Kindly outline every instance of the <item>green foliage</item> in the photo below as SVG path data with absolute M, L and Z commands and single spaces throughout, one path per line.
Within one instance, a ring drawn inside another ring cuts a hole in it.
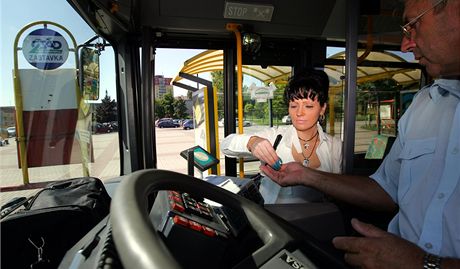
M 268 107 L 268 103 L 266 102 L 256 102 L 254 106 L 254 109 L 253 116 L 257 118 L 268 118 L 268 112 L 267 114 Z
M 223 71 L 221 70 L 219 71 L 215 71 L 211 72 L 212 83 L 215 88 L 216 88 L 218 92 L 222 93 L 223 91 Z
M 170 118 L 179 118 L 177 119 L 189 118 L 189 115 L 187 113 L 187 109 L 185 100 L 181 98 L 176 99 L 170 94 L 165 94 L 162 98 L 155 100 L 155 118 L 158 119 L 167 117 Z
M 173 103 L 174 109 L 174 118 L 181 119 L 188 117 L 186 103 L 184 102 L 186 101 L 181 98 L 177 98 L 179 99 L 175 99 Z
M 215 71 L 211 72 L 212 83 L 217 92 L 217 103 L 218 117 L 219 119 L 223 118 L 224 114 L 224 109 L 223 111 L 224 106 L 223 91 L 223 71 Z
M 163 95 L 162 100 L 161 98 L 161 103 L 163 107 L 165 113 L 165 117 L 173 118 L 175 112 L 174 103 L 174 99 L 173 95 L 168 93 L 168 94 Z
M 381 80 L 371 81 L 362 83 L 358 85 L 357 100 L 356 102 L 358 114 L 359 113 L 366 115 L 372 112 L 367 110 L 373 103 L 375 106 L 378 101 L 396 99 L 396 97 L 399 93 L 400 87 L 395 80 L 391 79 L 383 79 Z
M 253 112 L 254 108 L 253 104 L 249 103 L 247 103 L 244 108 L 244 112 L 245 114 L 249 114 L 249 115 Z
M 161 100 L 156 99 L 155 102 L 155 115 L 154 115 L 156 119 L 164 118 L 165 116 L 165 111 Z
M 112 100 L 106 91 L 106 93 L 105 97 L 101 100 L 101 104 L 97 105 L 96 107 L 96 111 L 95 115 L 96 121 L 101 123 L 105 122 L 116 121 L 117 119 L 117 104 L 115 100 Z
M 280 88 L 279 84 L 278 86 L 277 84 L 277 89 L 274 93 L 274 97 L 272 101 L 272 104 L 273 118 L 277 119 L 281 119 L 283 116 L 288 115 L 288 104 L 285 102 L 284 97 L 284 88 Z

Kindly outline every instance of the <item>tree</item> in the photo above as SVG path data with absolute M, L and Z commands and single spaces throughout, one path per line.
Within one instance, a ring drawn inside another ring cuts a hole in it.
M 105 122 L 116 121 L 117 119 L 117 104 L 115 100 L 111 100 L 110 96 L 109 96 L 107 90 L 106 93 L 105 97 L 101 100 L 101 104 L 97 105 L 96 109 L 96 113 L 95 117 L 97 122 L 101 122 L 101 123 Z
M 211 75 L 213 87 L 217 90 L 217 103 L 218 117 L 219 119 L 223 118 L 224 114 L 224 109 L 223 90 L 223 71 L 214 71 L 210 73 L 212 74 Z
M 244 113 L 248 116 L 252 116 L 254 108 L 253 104 L 249 103 L 247 103 L 244 108 Z
M 175 113 L 174 106 L 174 99 L 173 95 L 168 93 L 168 94 L 163 95 L 162 102 L 161 102 L 163 106 L 165 114 L 165 117 L 173 117 Z
M 273 117 L 276 118 L 280 119 L 284 116 L 288 114 L 288 104 L 285 102 L 284 97 L 284 86 L 280 85 L 275 85 L 277 86 L 277 90 L 275 90 L 274 95 L 274 97 L 272 101 L 272 105 Z
M 155 99 L 155 118 L 157 119 L 164 118 L 165 116 L 165 111 L 162 102 L 162 101 L 163 100 Z
M 174 102 L 174 117 L 180 119 L 186 118 L 188 116 L 187 111 L 185 100 L 179 97 L 180 98 L 175 99 Z
M 395 80 L 391 79 L 383 79 L 379 80 L 366 82 L 359 84 L 358 87 L 357 101 L 356 102 L 357 106 L 362 106 L 357 108 L 357 112 L 362 111 L 363 114 L 367 114 L 368 104 L 375 103 L 383 100 L 387 100 L 394 99 L 400 89 L 400 87 Z
M 267 102 L 256 102 L 254 106 L 254 115 L 256 118 L 263 119 L 267 118 L 268 112 L 267 114 L 267 110 L 268 106 L 267 107 Z

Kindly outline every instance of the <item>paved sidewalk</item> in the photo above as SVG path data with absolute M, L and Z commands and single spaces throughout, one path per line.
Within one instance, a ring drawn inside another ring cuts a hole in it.
M 165 169 L 187 174 L 187 161 L 180 156 L 180 152 L 195 145 L 194 140 L 194 130 L 184 130 L 180 128 L 163 129 L 157 128 L 156 131 L 158 164 L 157 165 L 159 169 Z M 107 180 L 116 177 L 120 175 L 120 159 L 118 147 L 118 133 L 109 133 L 107 134 L 99 134 L 93 135 L 94 156 L 95 162 L 89 164 L 90 168 L 90 174 L 103 180 Z M 18 168 L 16 144 L 11 144 L 0 148 L 0 187 L 4 187 L 19 186 L 23 185 L 22 176 L 22 170 Z M 82 176 L 82 168 L 81 164 L 73 164 L 69 165 L 51 166 L 36 168 L 29 168 L 29 173 L 30 183 L 35 184 L 51 181 Z M 15 197 L 22 196 L 32 196 L 38 189 L 27 190 L 0 192 L 0 204 L 3 204 Z
M 180 128 L 168 128 L 164 129 L 156 128 L 156 134 L 157 144 L 158 168 L 174 171 L 187 174 L 187 161 L 180 156 L 180 152 L 195 145 L 195 134 L 194 130 L 184 130 Z M 97 134 L 93 135 L 94 154 L 95 162 L 90 164 L 90 174 L 103 180 L 111 179 L 120 175 L 120 159 L 118 145 L 118 133 L 109 133 L 107 134 Z M 22 185 L 22 173 L 18 166 L 17 152 L 15 143 L 14 142 L 9 145 L 0 147 L 0 187 L 13 186 Z M 58 180 L 82 176 L 82 169 L 81 164 L 73 164 L 71 165 L 52 166 L 36 168 L 30 168 L 29 173 L 30 183 L 35 183 Z M 357 127 L 357 149 L 365 151 L 374 133 Z M 0 192 L 0 205 L 16 196 L 29 196 L 38 191 L 36 188 L 32 190 Z M 256 131 L 261 126 L 253 126 L 246 129 L 246 132 Z M 224 156 L 221 154 L 221 174 L 224 174 Z M 223 127 L 219 127 L 219 140 L 223 140 Z M 340 130 L 338 124 L 335 130 Z M 199 176 L 198 171 L 194 175 Z M 258 165 L 256 161 L 253 165 Z

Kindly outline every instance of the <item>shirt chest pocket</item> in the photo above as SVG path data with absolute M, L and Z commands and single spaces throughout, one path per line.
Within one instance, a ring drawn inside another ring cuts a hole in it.
M 398 192 L 398 197 L 399 203 L 403 204 L 407 201 L 411 200 L 413 195 L 418 195 L 418 183 L 423 182 L 430 168 L 433 159 L 436 143 L 436 138 L 430 138 L 426 139 L 407 140 L 398 157 L 401 163 L 401 168 Z

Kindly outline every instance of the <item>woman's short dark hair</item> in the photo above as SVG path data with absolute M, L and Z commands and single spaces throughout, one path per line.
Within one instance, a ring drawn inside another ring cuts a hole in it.
M 286 104 L 296 99 L 307 99 L 309 98 L 313 100 L 317 97 L 320 104 L 322 107 L 328 100 L 329 80 L 327 75 L 324 71 L 320 70 L 312 69 L 304 69 L 299 72 L 294 74 L 290 79 L 285 89 L 285 98 Z

